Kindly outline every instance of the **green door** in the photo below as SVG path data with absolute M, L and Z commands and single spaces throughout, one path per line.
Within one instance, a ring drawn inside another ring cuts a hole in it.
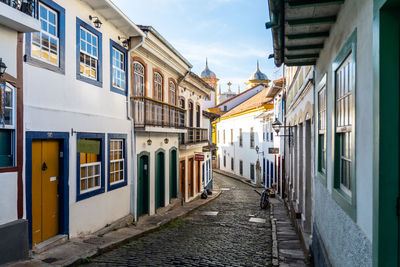
M 149 212 L 149 156 L 147 155 L 139 155 L 138 158 L 138 173 L 137 196 L 137 215 L 138 217 L 144 214 L 148 214 Z
M 172 198 L 177 198 L 177 152 L 175 149 L 170 151 L 170 192 L 169 197 L 170 201 Z
M 156 211 L 159 207 L 164 207 L 165 205 L 164 201 L 165 197 L 165 167 L 164 158 L 165 160 L 164 152 L 156 152 L 156 163 L 155 168 L 156 166 L 155 175 L 156 173 L 155 186 L 155 207 Z

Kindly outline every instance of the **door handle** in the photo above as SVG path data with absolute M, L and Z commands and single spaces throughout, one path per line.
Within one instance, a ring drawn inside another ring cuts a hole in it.
M 48 167 L 47 166 L 45 162 L 42 164 L 42 171 L 46 171 Z

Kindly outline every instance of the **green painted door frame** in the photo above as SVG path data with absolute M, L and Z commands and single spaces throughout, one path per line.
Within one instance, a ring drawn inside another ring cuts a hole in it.
M 374 97 L 373 101 L 374 115 L 374 138 L 373 146 L 374 150 L 373 219 L 373 256 L 374 266 L 399 266 L 399 218 L 397 214 L 397 201 L 399 194 L 399 109 L 400 86 L 399 80 L 400 68 L 399 64 L 400 54 L 400 0 L 374 0 L 373 43 L 373 55 L 374 59 L 373 68 L 373 79 Z
M 149 184 L 150 170 L 149 166 L 150 166 L 150 152 L 141 152 L 137 157 L 137 169 L 138 173 L 137 178 L 138 176 L 137 187 L 137 218 L 144 214 L 149 214 L 150 211 L 149 206 L 149 201 L 150 189 Z
M 155 210 L 156 212 L 158 208 L 166 206 L 165 205 L 165 150 L 160 148 L 155 153 L 155 206 Z
M 178 180 L 177 171 L 178 167 L 177 152 L 177 148 L 174 147 L 169 150 L 169 157 L 170 161 L 169 170 L 169 179 L 170 177 L 169 186 L 169 199 L 176 198 L 178 197 L 178 185 L 177 178 Z

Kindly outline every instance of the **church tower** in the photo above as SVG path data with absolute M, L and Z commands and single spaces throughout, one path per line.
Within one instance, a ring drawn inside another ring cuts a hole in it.
M 214 88 L 214 92 L 212 92 L 210 96 L 211 100 L 213 100 L 213 105 L 214 107 L 217 103 L 217 99 L 219 96 L 217 89 L 219 79 L 217 78 L 215 73 L 209 69 L 208 65 L 208 61 L 206 58 L 206 64 L 205 68 L 201 73 L 200 77 L 212 87 Z
M 256 70 L 249 79 L 249 81 L 245 83 L 247 85 L 247 89 L 251 88 L 257 85 L 264 84 L 262 85 L 268 86 L 268 85 L 270 81 L 266 75 L 260 71 L 259 67 L 259 63 L 257 59 L 257 66 Z

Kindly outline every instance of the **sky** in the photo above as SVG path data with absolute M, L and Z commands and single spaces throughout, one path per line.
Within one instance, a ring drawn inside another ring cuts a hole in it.
M 193 65 L 192 71 L 199 75 L 205 66 L 206 57 L 210 69 L 216 74 L 223 91 L 228 89 L 228 82 L 232 83 L 231 89 L 237 91 L 239 85 L 242 91 L 246 82 L 256 69 L 257 60 L 259 60 L 261 71 L 266 74 L 270 80 L 278 79 L 282 72 L 274 66 L 273 59 L 268 59 L 268 55 L 273 52 L 271 31 L 265 29 L 265 22 L 269 21 L 269 16 L 267 0 L 112 0 L 135 24 L 148 25 L 152 26 L 176 49 Z

